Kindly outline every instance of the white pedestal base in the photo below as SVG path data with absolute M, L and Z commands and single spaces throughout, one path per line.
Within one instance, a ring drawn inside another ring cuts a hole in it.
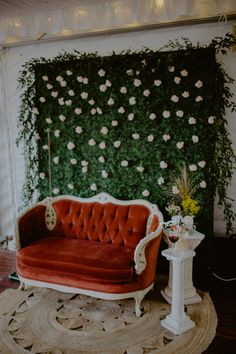
M 167 315 L 165 319 L 161 321 L 161 325 L 175 334 L 179 335 L 191 329 L 195 326 L 195 324 L 186 314 L 185 316 L 181 321 L 177 320 L 175 320 L 171 317 L 171 313 L 170 315 Z

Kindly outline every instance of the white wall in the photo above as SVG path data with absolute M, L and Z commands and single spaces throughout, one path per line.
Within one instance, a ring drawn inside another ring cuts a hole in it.
M 0 197 L 6 194 L 8 198 L 8 202 L 4 201 L 4 213 L 0 202 L 0 232 L 5 234 L 13 232 L 13 227 L 16 210 L 21 206 L 21 198 L 22 186 L 24 179 L 24 162 L 22 154 L 17 148 L 14 142 L 17 136 L 17 118 L 20 101 L 19 97 L 20 93 L 17 87 L 17 78 L 23 64 L 32 58 L 41 57 L 51 58 L 63 51 L 72 51 L 75 49 L 79 51 L 92 52 L 98 51 L 99 55 L 109 55 L 113 51 L 118 53 L 125 49 L 139 50 L 145 47 L 156 50 L 168 43 L 169 40 L 184 37 L 188 37 L 195 45 L 198 41 L 202 45 L 209 44 L 214 37 L 219 36 L 223 36 L 228 32 L 232 32 L 232 23 L 218 23 L 204 24 L 163 29 L 149 30 L 82 38 L 27 45 L 19 47 L 13 47 L 0 52 L 0 66 L 2 60 L 2 76 L 0 68 L 0 91 L 1 89 L 1 80 L 6 98 L 3 109 L 0 109 L 0 150 L 0 166 L 6 166 L 5 174 L 11 175 L 4 175 L 1 167 L 0 180 Z M 218 55 L 218 60 L 222 61 L 226 71 L 230 76 L 236 80 L 236 52 L 229 52 L 227 56 Z M 236 152 L 236 126 L 235 113 L 227 112 L 228 127 Z M 221 211 L 216 206 L 215 215 L 215 230 L 218 235 L 224 234 L 224 224 Z M 236 199 L 236 172 L 229 190 L 230 196 Z M 231 87 L 231 91 L 236 95 L 236 82 Z M 9 161 L 13 161 L 14 169 L 11 170 Z M 10 136 L 5 132 L 10 128 Z M 236 210 L 236 202 L 234 202 L 234 210 Z M 6 142 L 10 138 L 11 144 Z

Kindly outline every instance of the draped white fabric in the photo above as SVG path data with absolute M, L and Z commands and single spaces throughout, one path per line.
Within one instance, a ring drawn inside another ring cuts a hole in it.
M 192 18 L 197 19 L 216 16 L 224 16 L 236 13 L 236 0 L 230 0 L 138 0 L 100 0 L 76 1 L 72 0 L 68 1 L 49 1 L 42 0 L 34 1 L 28 0 L 16 1 L 10 1 L 5 10 L 6 14 L 4 16 L 4 8 L 2 4 L 2 15 L 0 14 L 0 43 L 2 45 L 16 42 L 34 40 L 41 38 L 49 38 L 53 36 L 61 36 L 92 32 L 118 29 L 133 28 L 145 25 L 166 23 L 175 21 L 179 21 Z
M 178 27 L 166 29 L 132 32 L 127 33 L 67 40 L 21 46 L 0 50 L 0 167 L 0 235 L 14 234 L 15 219 L 22 204 L 22 189 L 24 181 L 24 161 L 22 150 L 17 148 L 15 142 L 17 135 L 17 120 L 20 102 L 20 92 L 17 88 L 17 79 L 23 64 L 32 58 L 36 58 L 41 56 L 49 58 L 53 57 L 63 50 L 70 52 L 75 49 L 79 51 L 92 52 L 98 51 L 99 55 L 107 55 L 114 51 L 118 53 L 125 49 L 140 50 L 145 46 L 151 49 L 156 50 L 167 43 L 171 39 L 187 37 L 194 43 L 209 44 L 214 37 L 219 36 L 223 36 L 232 29 L 232 22 L 218 24 L 216 23 L 198 25 L 186 27 Z M 229 52 L 227 56 L 218 55 L 218 60 L 222 62 L 226 71 L 232 78 L 236 79 L 236 62 L 235 58 L 236 52 Z M 236 126 L 235 113 L 227 112 L 226 117 L 228 121 L 228 127 L 233 143 L 234 149 L 236 152 Z M 216 234 L 223 235 L 225 231 L 225 226 L 223 220 L 222 212 L 216 206 L 215 217 L 215 230 Z M 236 200 L 236 173 L 234 173 L 233 181 L 229 189 L 229 196 Z M 230 85 L 231 90 L 236 96 L 236 82 Z M 234 210 L 236 210 L 236 202 L 234 202 Z

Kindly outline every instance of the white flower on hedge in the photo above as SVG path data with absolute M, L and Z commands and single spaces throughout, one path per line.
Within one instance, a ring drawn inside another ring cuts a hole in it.
M 143 95 L 146 97 L 148 97 L 151 93 L 149 89 L 147 89 L 143 91 Z
M 132 76 L 133 76 L 133 71 L 134 70 L 130 69 L 126 71 L 127 75 Z
M 126 94 L 127 92 L 127 88 L 125 87 L 121 87 L 120 90 L 121 93 Z
M 35 132 L 34 133 L 34 137 L 37 142 L 40 138 L 40 137 L 39 133 Z
M 69 150 L 73 150 L 75 148 L 75 144 L 73 142 L 69 142 L 67 145 L 67 149 Z
M 52 122 L 51 118 L 46 118 L 46 122 L 49 124 L 53 123 Z
M 188 121 L 189 124 L 192 125 L 196 124 L 196 118 L 192 117 L 190 117 Z
M 202 96 L 197 96 L 195 99 L 196 102 L 200 102 L 204 100 L 203 99 Z
M 176 103 L 179 101 L 179 97 L 175 95 L 172 95 L 171 100 L 172 101 Z
M 64 87 L 67 85 L 67 82 L 63 80 L 63 81 L 60 82 L 60 84 L 63 88 Z
M 59 131 L 58 129 L 54 131 L 54 136 L 56 137 L 60 137 L 60 132 L 61 134 L 60 129 Z
M 111 87 L 112 85 L 113 84 L 109 81 L 111 80 L 106 80 L 105 84 L 107 87 Z
M 181 142 L 177 142 L 176 146 L 177 146 L 178 149 L 182 149 L 184 147 L 184 143 L 182 140 Z
M 123 114 L 125 111 L 124 107 L 120 107 L 118 110 L 119 113 Z
M 162 137 L 165 142 L 168 142 L 166 141 L 170 140 L 170 135 L 168 134 L 164 134 Z
M 77 134 L 81 134 L 83 131 L 83 130 L 81 126 L 77 126 L 75 129 L 75 131 Z
M 206 188 L 207 185 L 205 181 L 204 180 L 200 182 L 200 187 L 202 188 Z
M 66 120 L 66 117 L 64 115 L 60 114 L 59 117 L 59 118 L 62 122 Z
M 102 156 L 101 155 L 98 159 L 100 163 L 104 163 L 105 162 L 105 158 Z
M 189 170 L 193 172 L 197 170 L 197 165 L 196 164 L 192 164 L 190 165 L 189 166 Z
M 93 183 L 90 187 L 90 188 L 92 191 L 96 191 L 97 189 L 97 187 L 95 183 Z
M 162 84 L 162 81 L 160 80 L 154 80 L 154 85 L 158 87 Z
M 210 124 L 214 124 L 215 116 L 210 116 L 208 119 L 208 123 Z
M 68 188 L 72 190 L 73 188 L 74 190 L 74 186 L 75 185 L 71 184 L 66 185 L 68 186 Z
M 199 137 L 197 135 L 193 135 L 192 138 L 193 143 L 198 143 L 199 141 Z
M 108 175 L 107 171 L 103 170 L 102 170 L 101 174 L 103 178 L 107 178 L 108 176 Z
M 184 69 L 179 73 L 184 77 L 188 76 L 188 71 Z
M 89 165 L 87 164 L 89 164 L 87 160 L 82 160 L 81 163 L 82 166 L 85 167 Z
M 195 83 L 195 87 L 200 88 L 204 85 L 203 84 L 201 80 L 199 80 Z
M 59 188 L 54 188 L 53 190 L 53 194 L 59 194 L 60 190 Z
M 181 82 L 181 78 L 176 76 L 174 79 L 174 81 L 177 85 L 178 84 Z
M 46 75 L 42 76 L 43 81 L 48 81 L 48 77 L 49 76 Z
M 103 127 L 102 128 L 100 131 L 102 134 L 106 135 L 108 132 L 107 126 L 106 128 L 105 126 Z
M 79 115 L 82 113 L 82 109 L 78 107 L 76 109 L 75 107 L 75 112 L 78 116 Z
M 75 94 L 73 90 L 69 90 L 68 93 L 70 96 L 74 96 Z
M 102 113 L 102 112 L 101 108 L 97 107 L 96 109 L 97 113 L 101 115 Z
M 96 110 L 94 107 L 93 109 L 90 110 L 92 111 L 90 111 L 92 115 L 95 115 L 97 111 Z
M 176 116 L 181 117 L 183 117 L 184 113 L 182 110 L 178 110 L 177 112 L 176 110 Z
M 47 144 L 42 146 L 43 150 L 48 150 L 49 148 Z
M 82 173 L 87 173 L 88 169 L 88 168 L 89 167 L 85 166 L 83 167 L 82 168 Z
M 159 177 L 157 181 L 158 185 L 160 185 L 164 184 L 164 178 L 163 177 Z
M 198 162 L 198 166 L 201 168 L 204 168 L 206 164 L 206 163 L 203 159 L 203 161 Z
M 46 85 L 47 89 L 49 89 L 49 90 L 53 88 L 53 85 L 49 84 Z
M 112 120 L 111 124 L 113 127 L 118 126 L 118 121 L 116 120 Z
M 56 77 L 56 81 L 60 82 L 64 80 L 62 76 L 60 76 L 60 75 Z
M 134 82 L 133 82 L 135 87 L 139 87 L 142 83 L 140 79 L 135 79 Z
M 130 113 L 128 116 L 128 120 L 131 121 L 133 121 L 134 117 L 134 113 Z
M 107 90 L 107 86 L 103 84 L 99 86 L 99 88 L 101 92 L 105 92 Z
M 113 98 L 109 98 L 109 100 L 107 102 L 108 105 L 113 105 L 114 103 L 114 99 Z
M 172 185 L 172 193 L 175 195 L 179 194 L 180 191 L 179 191 L 178 187 L 174 185 L 173 187 Z
M 98 72 L 98 74 L 100 77 L 104 77 L 105 75 L 105 71 L 102 69 L 101 68 Z
M 73 75 L 72 74 L 72 71 L 68 70 L 66 70 L 66 74 L 69 76 Z
M 77 160 L 75 158 L 71 158 L 73 159 L 70 159 L 70 161 L 72 165 L 76 165 L 77 164 Z
M 41 97 L 40 96 L 39 101 L 43 103 L 47 101 L 46 100 L 45 97 Z
M 135 105 L 136 103 L 136 98 L 134 97 L 130 97 L 129 100 L 129 104 L 131 105 Z
M 87 102 L 91 105 L 94 105 L 95 101 L 92 99 L 91 99 Z
M 147 138 L 148 142 L 153 142 L 154 140 L 154 136 L 153 135 L 149 135 Z
M 154 113 L 152 113 L 149 115 L 149 119 L 152 120 L 156 119 L 156 114 Z
M 167 110 L 163 111 L 162 115 L 163 115 L 164 118 L 169 118 L 170 116 L 170 111 L 165 111 Z
M 160 164 L 160 168 L 165 169 L 169 166 L 168 165 L 165 161 L 161 161 Z
M 65 102 L 67 106 L 70 106 L 72 104 L 72 100 L 66 100 Z
M 138 138 L 139 140 L 140 136 L 138 133 L 133 133 L 135 134 L 132 134 L 133 139 L 137 140 Z
M 40 179 L 44 180 L 45 178 L 46 177 L 44 172 L 41 172 L 39 175 Z
M 82 81 L 83 83 L 84 84 L 88 84 L 88 78 L 86 77 L 85 78 L 84 77 Z
M 58 96 L 58 92 L 56 91 L 52 91 L 51 94 L 51 96 L 56 98 Z
M 175 67 L 174 66 L 170 66 L 169 68 L 168 66 L 168 71 L 170 72 L 174 72 L 175 71 Z
M 32 114 L 33 113 L 37 115 L 39 114 L 38 108 L 36 107 L 35 106 L 32 110 Z
M 62 98 L 59 98 L 58 101 L 60 105 L 64 105 L 65 104 L 63 96 Z
M 127 160 L 122 160 L 121 163 L 122 168 L 123 167 L 127 167 L 129 163 L 128 162 Z
M 187 98 L 189 97 L 189 91 L 185 91 L 182 93 L 182 97 Z
M 53 158 L 53 160 L 54 164 L 58 164 L 59 162 L 59 157 L 57 156 Z
M 119 148 L 121 144 L 121 141 L 118 140 L 114 142 L 114 146 L 115 148 Z
M 86 92 L 82 92 L 80 96 L 81 96 L 82 99 L 87 99 L 88 95 L 88 93 Z
M 101 143 L 100 141 L 99 148 L 101 149 L 105 149 L 106 147 L 106 143 L 102 141 Z
M 142 193 L 142 194 L 144 197 L 148 197 L 150 194 L 151 193 L 147 190 L 144 190 Z
M 81 83 L 82 81 L 83 83 L 83 77 L 81 76 L 77 76 L 77 81 Z
M 138 172 L 143 173 L 144 169 L 144 167 L 142 166 L 137 166 L 136 169 Z
M 91 146 L 95 146 L 96 145 L 96 141 L 92 138 L 88 141 L 88 145 Z
M 136 72 L 137 77 L 140 73 L 140 71 L 136 71 Z

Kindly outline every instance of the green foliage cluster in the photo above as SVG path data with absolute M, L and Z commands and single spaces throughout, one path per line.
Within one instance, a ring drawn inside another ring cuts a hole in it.
M 41 199 L 51 194 L 70 194 L 88 197 L 102 191 L 108 192 L 115 197 L 123 199 L 146 198 L 152 202 L 157 203 L 163 212 L 168 201 L 165 191 L 169 185 L 171 173 L 176 173 L 183 160 L 200 187 L 196 196 L 202 207 L 202 213 L 212 216 L 214 196 L 218 193 L 225 212 L 228 233 L 230 231 L 234 217 L 226 191 L 231 178 L 235 158 L 227 129 L 227 123 L 224 117 L 226 108 L 235 108 L 231 100 L 232 96 L 228 86 L 232 81 L 224 71 L 220 63 L 215 61 L 215 49 L 227 47 L 232 39 L 230 35 L 226 43 L 218 40 L 207 48 L 193 48 L 185 38 L 185 48 L 177 42 L 170 44 L 170 48 L 179 50 L 164 52 L 146 49 L 139 52 L 128 52 L 102 57 L 95 53 L 63 53 L 52 59 L 41 58 L 32 60 L 24 65 L 19 77 L 19 85 L 23 90 L 19 118 L 19 134 L 18 143 L 23 142 L 26 161 L 26 183 L 24 187 L 24 204 L 30 204 L 34 198 Z

